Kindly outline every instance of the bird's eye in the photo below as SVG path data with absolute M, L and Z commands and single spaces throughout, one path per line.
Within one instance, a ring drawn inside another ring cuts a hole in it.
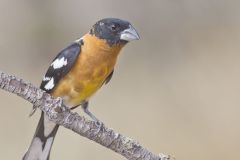
M 110 27 L 112 31 L 116 31 L 117 30 L 117 26 L 115 25 L 111 25 Z

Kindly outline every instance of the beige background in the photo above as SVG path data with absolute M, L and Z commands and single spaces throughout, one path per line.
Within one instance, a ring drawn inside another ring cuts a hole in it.
M 0 0 L 0 70 L 19 76 L 39 86 L 42 77 L 51 61 L 59 51 L 72 41 L 80 37 L 89 30 L 91 25 L 101 18 L 108 17 L 118 17 L 131 21 L 141 36 L 141 41 L 130 43 L 122 52 L 111 83 L 105 87 L 92 98 L 90 109 L 108 126 L 125 135 L 134 138 L 151 150 L 156 153 L 162 152 L 172 154 L 179 160 L 213 160 L 240 159 L 240 124 L 240 44 L 240 2 L 236 1 L 212 0 L 150 0 L 146 1 L 134 0 L 122 0 L 118 1 L 106 0 L 99 1 L 87 0 L 83 1 L 77 0 L 52 0 L 48 1 L 30 0 Z M 30 104 L 14 95 L 0 91 L 0 103 L 1 107 L 0 122 L 0 159 L 20 159 L 31 141 L 39 116 L 40 111 L 30 119 L 28 115 L 31 109 Z M 91 160 L 95 159 L 102 160 L 108 159 L 121 160 L 121 156 L 65 129 L 61 128 L 56 139 L 52 154 L 52 160 L 81 159 Z

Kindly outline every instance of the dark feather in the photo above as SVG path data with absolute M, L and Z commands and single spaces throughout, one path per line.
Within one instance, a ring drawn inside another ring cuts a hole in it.
M 70 45 L 61 51 L 55 58 L 52 62 L 52 63 L 56 60 L 58 59 L 59 60 L 63 58 L 67 61 L 66 65 L 63 66 L 59 68 L 55 68 L 55 70 L 53 65 L 50 65 L 45 75 L 45 79 L 43 79 L 42 84 L 41 82 L 40 88 L 44 90 L 49 93 L 53 90 L 55 86 L 70 70 L 74 64 L 79 54 L 80 54 L 81 46 L 83 43 L 81 39 L 80 42 L 80 43 L 75 42 Z M 54 86 L 47 89 L 45 88 L 48 83 L 53 77 L 53 84 Z
M 108 76 L 105 80 L 104 82 L 105 84 L 109 83 L 113 75 L 114 71 L 114 69 Z

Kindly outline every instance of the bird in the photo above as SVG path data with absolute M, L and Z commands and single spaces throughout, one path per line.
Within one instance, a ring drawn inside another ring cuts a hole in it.
M 84 112 L 94 121 L 99 121 L 94 114 L 91 113 L 88 108 L 90 99 L 104 84 L 108 84 L 112 77 L 114 72 L 114 67 L 117 61 L 118 56 L 121 50 L 128 42 L 140 39 L 139 35 L 131 23 L 125 20 L 116 18 L 105 18 L 96 22 L 87 33 L 80 38 L 76 40 L 59 52 L 50 65 L 42 80 L 40 88 L 54 97 L 62 97 L 64 105 L 65 105 L 71 109 L 81 106 Z M 59 126 L 53 122 L 50 121 L 45 113 L 42 112 L 35 134 L 28 149 L 23 158 L 23 160 L 49 160 L 51 148 Z M 31 116 L 37 108 L 37 107 L 33 106 L 33 110 Z

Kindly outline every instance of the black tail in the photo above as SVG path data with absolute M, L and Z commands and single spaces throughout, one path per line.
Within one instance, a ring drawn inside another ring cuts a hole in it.
M 57 132 L 59 125 L 58 125 L 53 122 L 49 121 L 48 117 L 42 112 L 41 117 L 38 124 L 35 134 L 33 138 L 30 146 L 25 154 L 23 158 L 23 160 L 49 160 L 49 157 L 53 142 Z

